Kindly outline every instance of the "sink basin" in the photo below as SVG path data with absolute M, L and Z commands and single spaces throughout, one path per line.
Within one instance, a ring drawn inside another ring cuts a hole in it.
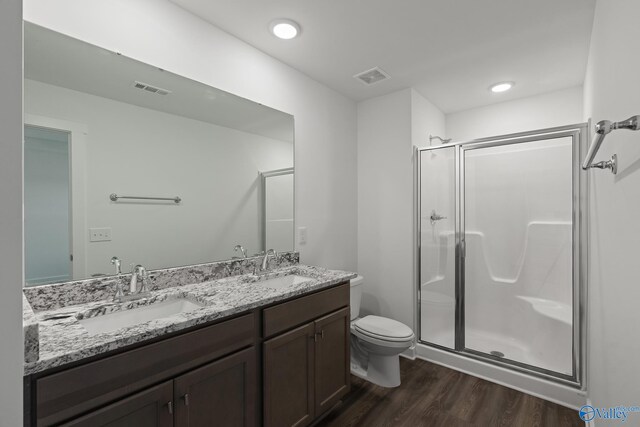
M 130 309 L 84 319 L 79 321 L 91 335 L 114 331 L 122 328 L 134 326 L 151 320 L 169 317 L 176 314 L 188 312 L 201 308 L 202 305 L 183 298 L 179 298 Z
M 283 276 L 256 282 L 257 284 L 274 289 L 280 289 L 285 288 L 303 283 L 307 281 L 313 280 L 312 278 L 296 275 L 286 275 L 288 276 Z

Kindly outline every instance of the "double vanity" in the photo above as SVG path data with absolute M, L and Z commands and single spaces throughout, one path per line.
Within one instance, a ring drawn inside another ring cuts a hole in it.
M 310 424 L 331 409 L 349 391 L 349 282 L 356 274 L 297 264 L 297 254 L 286 254 L 274 268 L 260 275 L 248 273 L 261 259 L 251 258 L 152 272 L 150 277 L 149 294 L 142 298 L 114 303 L 113 296 L 119 285 L 129 275 L 37 287 L 25 289 L 25 403 L 25 426 L 63 425 L 68 426 L 301 426 Z

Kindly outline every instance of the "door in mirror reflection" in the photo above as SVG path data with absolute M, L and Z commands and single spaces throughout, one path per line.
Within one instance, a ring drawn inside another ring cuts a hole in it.
M 25 279 L 27 284 L 34 285 L 71 280 L 71 223 L 70 200 L 70 165 L 69 132 L 31 126 L 24 126 L 24 198 L 25 246 L 30 249 L 26 251 L 25 264 Z

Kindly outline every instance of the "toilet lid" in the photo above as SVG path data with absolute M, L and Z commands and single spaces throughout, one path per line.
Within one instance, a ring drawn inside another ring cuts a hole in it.
M 400 322 L 384 317 L 369 315 L 357 320 L 354 324 L 354 328 L 359 332 L 369 336 L 383 340 L 392 341 L 406 341 L 413 338 L 413 331 L 407 326 Z

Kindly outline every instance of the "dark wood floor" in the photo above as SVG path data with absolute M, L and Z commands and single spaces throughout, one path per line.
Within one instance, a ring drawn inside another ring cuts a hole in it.
M 411 361 L 401 357 L 402 385 L 391 390 L 379 387 L 352 376 L 352 390 L 343 403 L 317 425 L 324 427 L 394 427 L 441 426 L 445 427 L 466 426 L 494 426 L 525 427 L 534 426 L 555 427 L 584 426 L 576 411 L 469 375 L 421 360 Z

